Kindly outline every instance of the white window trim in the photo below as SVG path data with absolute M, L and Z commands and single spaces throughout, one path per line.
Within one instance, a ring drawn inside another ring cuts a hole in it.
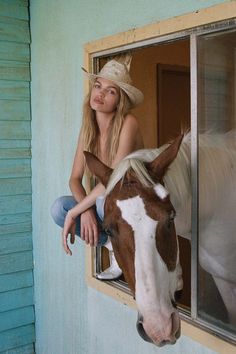
M 190 36 L 191 32 L 196 34 L 198 27 L 201 27 L 201 31 L 204 32 L 204 26 L 208 26 L 214 23 L 223 21 L 227 21 L 230 27 L 236 16 L 236 1 L 231 1 L 207 8 L 203 9 L 196 12 L 183 15 L 158 22 L 139 28 L 137 28 L 85 44 L 84 49 L 84 67 L 91 72 L 93 68 L 93 59 L 103 55 L 116 53 L 120 51 L 155 43 L 169 39 L 182 38 L 185 36 Z M 92 287 L 130 307 L 136 309 L 136 304 L 131 295 L 115 286 L 115 282 L 101 282 L 94 277 L 94 256 L 95 250 L 86 245 L 86 276 L 87 284 Z M 182 334 L 187 336 L 207 347 L 220 353 L 235 353 L 235 346 L 232 344 L 221 339 L 201 328 L 195 326 L 186 319 L 182 319 Z M 196 279 L 193 279 L 192 290 L 196 293 Z M 87 83 L 85 83 L 85 93 L 88 89 Z M 193 106 L 192 116 L 194 112 L 195 107 Z M 195 317 L 194 312 L 191 317 Z

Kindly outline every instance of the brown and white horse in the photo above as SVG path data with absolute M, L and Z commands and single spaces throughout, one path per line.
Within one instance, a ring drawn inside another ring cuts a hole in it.
M 180 324 L 178 312 L 173 305 L 174 294 L 178 287 L 178 264 L 179 260 L 177 239 L 174 224 L 175 210 L 170 201 L 169 194 L 162 184 L 162 179 L 169 165 L 176 157 L 182 138 L 181 136 L 172 145 L 155 160 L 144 167 L 143 163 L 136 159 L 125 159 L 112 174 L 112 170 L 103 164 L 94 156 L 85 152 L 86 160 L 91 172 L 95 174 L 107 188 L 104 212 L 104 225 L 111 235 L 111 240 L 117 261 L 122 269 L 126 280 L 136 300 L 139 312 L 142 318 L 142 326 L 148 338 L 157 345 L 161 345 L 168 341 L 174 344 L 180 333 Z
M 180 324 L 179 315 L 174 303 L 174 296 L 176 291 L 181 289 L 182 283 L 181 267 L 179 263 L 179 251 L 176 233 L 190 239 L 191 235 L 191 193 L 190 170 L 190 142 L 189 135 L 184 137 L 180 135 L 170 146 L 152 150 L 140 150 L 124 158 L 113 171 L 90 153 L 85 152 L 86 161 L 91 172 L 99 178 L 106 188 L 104 212 L 104 225 L 111 235 L 111 240 L 117 261 L 122 269 L 126 280 L 136 300 L 140 318 L 137 326 L 140 334 L 144 339 L 160 346 L 169 343 L 173 344 L 180 335 Z M 227 308 L 232 323 L 236 322 L 235 304 L 236 300 L 236 289 L 235 262 L 232 252 L 236 245 L 235 231 L 236 227 L 236 220 L 233 214 L 236 207 L 236 196 L 234 184 L 236 177 L 236 151 L 235 146 L 229 138 L 226 143 L 220 138 L 208 139 L 207 135 L 200 140 L 200 166 L 199 170 L 200 182 L 200 238 L 199 251 L 200 263 L 205 270 L 212 274 Z M 229 213 L 222 213 L 224 206 L 224 199 L 228 199 L 230 208 Z

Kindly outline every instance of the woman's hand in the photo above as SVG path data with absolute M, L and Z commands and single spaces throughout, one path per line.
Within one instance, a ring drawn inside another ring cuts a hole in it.
M 65 220 L 63 229 L 62 233 L 62 237 L 63 247 L 66 253 L 70 255 L 72 255 L 71 249 L 68 246 L 68 237 L 70 234 L 70 243 L 73 244 L 74 244 L 75 240 L 76 222 L 76 221 L 73 215 L 72 214 L 71 209 L 67 214 Z
M 81 220 L 80 221 L 80 233 L 81 239 L 91 246 L 96 246 L 98 242 L 98 226 L 94 210 L 92 209 L 88 209 L 80 215 Z M 68 211 L 65 219 L 64 226 L 62 233 L 62 241 L 64 250 L 67 254 L 72 255 L 71 250 L 68 245 L 68 237 L 70 234 L 70 244 L 74 244 L 75 240 L 76 224 L 76 218 L 73 214 L 73 209 Z
M 90 208 L 81 214 L 81 218 L 80 222 L 81 224 L 80 229 L 80 233 L 81 239 L 85 241 L 87 243 L 85 244 L 90 244 L 90 246 L 96 246 L 98 242 L 98 227 L 97 220 L 95 214 L 94 209 Z

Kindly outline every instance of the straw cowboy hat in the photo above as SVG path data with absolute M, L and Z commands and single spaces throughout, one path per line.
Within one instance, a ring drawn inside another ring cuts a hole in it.
M 121 63 L 113 59 L 114 60 L 111 60 L 106 63 L 98 74 L 94 74 L 88 73 L 83 67 L 82 69 L 89 78 L 90 79 L 95 79 L 99 77 L 109 80 L 113 82 L 125 92 L 129 98 L 132 105 L 132 107 L 134 107 L 141 103 L 143 100 L 143 93 L 138 89 L 132 85 L 132 81 L 127 67 L 126 64 Z

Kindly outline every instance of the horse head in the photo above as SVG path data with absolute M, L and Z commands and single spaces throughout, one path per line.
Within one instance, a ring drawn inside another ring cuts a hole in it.
M 85 151 L 86 162 L 92 173 L 97 176 L 106 188 L 106 196 L 104 210 L 104 227 L 109 230 L 114 251 L 116 258 L 136 301 L 139 313 L 137 328 L 143 339 L 159 346 L 170 343 L 174 344 L 180 335 L 180 318 L 174 302 L 175 292 L 181 288 L 182 282 L 179 260 L 178 242 L 174 223 L 175 211 L 170 199 L 169 194 L 163 184 L 163 178 L 169 166 L 175 158 L 182 140 L 182 134 L 151 162 L 143 162 L 132 158 L 132 154 L 120 162 L 113 171 L 92 154 Z

